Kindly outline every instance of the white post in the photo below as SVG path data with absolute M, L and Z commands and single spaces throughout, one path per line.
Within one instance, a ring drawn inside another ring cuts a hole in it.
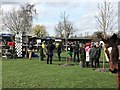
M 15 39 L 15 44 L 16 42 L 15 47 L 15 48 L 17 52 L 17 57 L 22 57 L 22 33 L 20 32 L 16 34 Z

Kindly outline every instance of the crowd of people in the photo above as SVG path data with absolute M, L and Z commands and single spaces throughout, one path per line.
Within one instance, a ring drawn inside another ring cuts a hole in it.
M 102 47 L 101 49 L 102 44 L 96 43 L 94 43 L 90 44 L 92 43 L 80 44 L 77 42 L 73 45 L 74 44 L 69 44 L 68 51 L 69 56 L 69 60 L 72 61 L 76 62 L 77 61 L 81 66 L 82 67 L 90 67 L 91 66 L 93 68 L 99 68 L 100 67 L 99 60 L 101 55 L 101 51 Z M 72 57 L 74 54 L 74 58 Z M 76 57 L 77 55 L 77 59 L 76 61 Z
M 66 56 L 68 56 L 67 61 L 70 61 L 76 63 L 76 62 L 80 64 L 82 68 L 83 67 L 87 67 L 98 68 L 100 67 L 99 61 L 101 54 L 102 44 L 96 43 L 80 43 L 76 41 L 77 42 L 72 43 L 68 43 L 67 50 L 68 54 L 67 52 L 68 55 Z M 56 49 L 58 56 L 58 60 L 61 61 L 61 54 L 64 46 L 61 41 L 58 45 L 58 42 L 55 46 L 55 43 L 54 45 L 51 39 L 46 45 L 43 43 L 40 44 L 40 59 L 41 61 L 44 60 L 44 57 L 47 57 L 47 64 L 50 64 L 48 63 L 52 64 L 53 53 L 54 55 L 53 51 Z M 33 46 L 31 42 L 30 43 L 28 47 L 29 57 L 29 59 L 31 59 L 31 57 Z

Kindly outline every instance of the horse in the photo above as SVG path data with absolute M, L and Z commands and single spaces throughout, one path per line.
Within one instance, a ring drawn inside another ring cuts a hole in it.
M 112 73 L 116 74 L 116 80 L 118 89 L 120 89 L 120 38 L 114 33 L 110 38 L 104 39 L 101 34 L 98 34 L 99 38 L 103 39 L 102 40 L 105 44 L 105 52 L 107 57 L 106 57 L 109 61 L 109 69 Z

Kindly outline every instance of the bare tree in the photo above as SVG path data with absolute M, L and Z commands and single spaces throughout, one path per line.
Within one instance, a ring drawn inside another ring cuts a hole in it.
M 5 14 L 3 20 L 4 25 L 9 29 L 10 29 L 11 32 L 15 33 L 19 31 L 21 31 L 22 23 L 21 18 L 19 18 L 19 14 L 18 11 L 17 11 L 14 9 L 12 9 L 12 10 L 6 13 Z
M 109 2 L 108 2 L 105 0 L 104 1 L 103 3 L 99 3 L 98 6 L 98 16 L 95 16 L 97 22 L 100 30 L 100 31 L 104 32 L 102 33 L 105 40 L 107 36 L 108 31 L 109 32 L 113 33 L 113 30 L 116 28 L 117 22 L 116 20 L 115 22 L 116 18 L 115 16 L 118 15 L 114 13 L 114 9 L 113 5 Z M 105 60 L 103 60 L 103 69 L 105 66 Z M 105 45 L 104 47 L 104 52 L 105 50 Z M 105 56 L 104 57 L 105 59 Z
M 106 1 L 107 0 L 104 0 L 104 2 L 100 4 L 99 2 L 98 7 L 98 16 L 95 16 L 97 22 L 99 27 L 100 31 L 103 31 L 104 38 L 106 38 L 107 31 L 108 32 L 114 33 L 113 32 L 113 31 L 116 27 L 117 23 L 116 17 L 114 16 L 118 15 L 114 13 L 114 7 L 111 3 Z
M 61 13 L 60 17 L 61 19 L 56 26 L 55 29 L 58 35 L 60 35 L 60 37 L 64 37 L 66 40 L 66 54 L 67 52 L 67 45 L 68 47 L 67 42 L 67 38 L 69 38 L 71 34 L 72 36 L 75 31 L 74 27 L 72 23 L 72 21 L 71 23 L 68 19 L 69 15 L 66 16 L 65 12 L 63 13 Z M 68 64 L 68 59 L 67 61 L 68 57 L 68 55 L 67 53 L 66 60 L 66 64 Z
M 32 29 L 32 22 L 34 17 L 36 13 L 36 9 L 34 9 L 34 5 L 32 5 L 28 3 L 26 4 L 22 6 L 21 5 L 20 17 L 22 18 L 23 28 L 22 29 L 29 34 L 30 34 L 30 33 Z
M 59 20 L 59 22 L 56 26 L 55 28 L 57 36 L 64 38 L 62 37 L 64 37 L 63 30 L 62 26 L 63 28 L 63 26 L 61 22 Z
M 22 7 L 18 10 L 13 9 L 10 11 L 6 13 L 5 14 L 3 20 L 4 25 L 12 32 L 15 33 L 22 31 L 20 32 L 29 32 L 27 33 L 31 32 L 32 26 L 32 24 L 33 14 L 34 16 L 33 12 L 36 13 L 36 12 L 34 9 L 33 11 L 34 5 L 27 4 L 22 6 L 20 6 Z
M 55 28 L 57 34 L 61 36 L 59 37 L 64 37 L 69 38 L 71 34 L 72 35 L 73 35 L 75 31 L 74 27 L 72 23 L 72 21 L 71 23 L 68 19 L 69 15 L 66 16 L 65 12 L 63 13 L 61 13 L 60 17 L 61 19 L 58 23 Z

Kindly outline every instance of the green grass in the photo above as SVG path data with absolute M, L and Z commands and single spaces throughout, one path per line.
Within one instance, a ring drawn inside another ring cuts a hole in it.
M 52 65 L 48 64 L 46 64 L 46 59 L 43 61 L 39 61 L 39 60 L 37 57 L 36 59 L 32 59 L 31 61 L 27 59 L 6 60 L 3 60 L 2 63 L 3 67 L 2 70 L 2 74 L 3 88 L 116 88 L 116 86 L 115 82 L 116 78 L 114 74 L 112 74 L 109 72 L 105 73 L 94 71 L 93 69 L 89 68 L 79 68 L 81 67 L 77 64 L 74 65 L 76 66 L 71 66 L 65 67 L 58 65 L 61 64 L 65 64 L 65 60 L 62 60 L 60 63 L 55 57 Z

